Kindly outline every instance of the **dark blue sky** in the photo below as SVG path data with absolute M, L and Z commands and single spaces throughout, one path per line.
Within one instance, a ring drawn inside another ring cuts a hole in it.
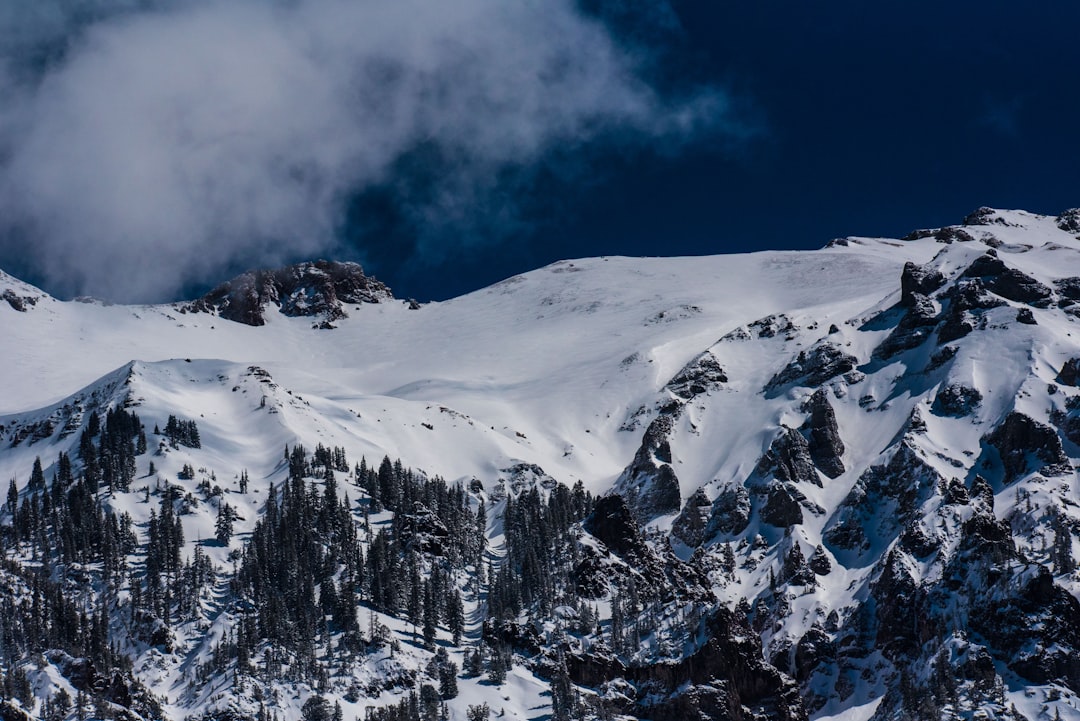
M 527 229 L 508 242 L 471 247 L 440 265 L 422 264 L 408 254 L 407 229 L 389 220 L 380 229 L 385 247 L 367 236 L 368 266 L 401 294 L 427 299 L 446 298 L 560 258 L 607 254 L 644 255 L 702 254 L 819 247 L 839 235 L 901 235 L 915 228 L 955 223 L 978 205 L 1022 208 L 1049 214 L 1080 205 L 1080 42 L 1080 3 L 1066 2 L 737 2 L 679 0 L 674 5 L 686 35 L 676 45 L 665 35 L 665 71 L 672 86 L 693 82 L 718 84 L 728 90 L 753 134 L 736 142 L 727 137 L 701 141 L 677 157 L 660 157 L 639 150 L 624 158 L 613 152 L 581 149 L 591 170 L 589 183 L 573 173 L 539 185 L 524 213 Z

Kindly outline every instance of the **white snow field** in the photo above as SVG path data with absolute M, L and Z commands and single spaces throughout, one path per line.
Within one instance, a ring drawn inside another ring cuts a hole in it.
M 764 593 L 794 543 L 807 555 L 826 546 L 832 569 L 815 586 L 790 595 L 787 613 L 760 632 L 767 659 L 864 599 L 883 559 L 900 541 L 889 525 L 900 512 L 883 497 L 865 548 L 840 550 L 825 538 L 866 469 L 889 462 L 905 438 L 913 454 L 944 479 L 986 476 L 994 492 L 993 514 L 1011 523 L 1018 548 L 1036 561 L 1046 557 L 1047 529 L 1039 519 L 1052 507 L 1080 525 L 1080 485 L 1072 467 L 1053 477 L 1032 470 L 1010 484 L 983 465 L 986 435 L 1014 410 L 1046 424 L 1075 389 L 1049 390 L 1066 360 L 1080 355 L 1080 322 L 1056 304 L 1030 308 L 1034 325 L 1016 320 L 1025 304 L 1008 300 L 982 314 L 983 326 L 951 344 L 957 351 L 940 370 L 927 370 L 937 346 L 924 344 L 883 359 L 873 353 L 899 322 L 900 279 L 905 263 L 930 264 L 951 281 L 990 249 L 1008 265 L 1052 288 L 1055 280 L 1080 275 L 1080 240 L 1050 218 L 1021 211 L 994 211 L 988 224 L 964 228 L 971 240 L 847 238 L 816 251 L 677 258 L 604 257 L 559 262 L 455 299 L 410 309 L 399 299 L 350 307 L 334 329 L 316 329 L 310 318 L 267 313 L 267 324 L 255 328 L 203 312 L 184 312 L 184 304 L 133 306 L 59 300 L 0 272 L 0 293 L 29 300 L 22 311 L 0 300 L 0 480 L 24 483 L 37 456 L 49 477 L 58 452 L 76 453 L 85 413 L 127 403 L 149 429 L 173 415 L 197 421 L 202 447 L 159 450 L 153 435 L 130 492 L 102 498 L 143 528 L 153 507 L 144 494 L 163 479 L 191 488 L 210 477 L 240 514 L 230 546 L 204 545 L 216 565 L 227 570 L 260 515 L 268 487 L 288 477 L 282 447 L 342 446 L 353 462 L 378 463 L 384 455 L 452 482 L 479 479 L 489 500 L 510 466 L 528 462 L 568 486 L 580 480 L 595 495 L 611 492 L 642 444 L 642 434 L 672 395 L 668 382 L 702 353 L 711 353 L 728 380 L 691 397 L 669 435 L 672 466 L 683 503 L 701 488 L 710 502 L 750 479 L 779 432 L 802 426 L 813 389 L 794 382 L 765 393 L 765 386 L 801 352 L 827 341 L 857 359 L 858 369 L 824 382 L 843 443 L 843 474 L 800 486 L 804 521 L 786 530 L 765 524 L 755 512 L 744 531 L 706 543 L 706 555 L 730 544 L 739 565 L 731 576 L 710 575 L 718 599 L 730 608 Z M 195 685 L 189 669 L 208 657 L 232 621 L 216 599 L 228 592 L 224 573 L 200 620 L 178 628 L 175 652 L 133 647 L 136 676 L 164 699 L 169 719 L 183 719 L 230 706 L 254 711 L 231 675 Z M 873 719 L 895 669 L 873 654 L 856 671 L 834 668 L 805 682 L 823 700 L 809 712 L 818 721 Z M 501 719 L 542 719 L 552 712 L 549 685 L 518 664 L 503 686 L 462 678 L 460 696 L 447 703 L 451 719 L 464 719 L 467 706 L 486 702 Z M 1025 717 L 1080 719 L 1080 700 L 1063 684 L 1026 682 L 999 662 L 1004 697 Z M 953 508 L 932 492 L 916 500 L 923 526 L 945 538 L 940 554 L 908 564 L 919 582 L 941 577 L 974 510 Z M 354 670 L 357 680 L 423 668 L 430 658 L 407 623 L 382 615 L 399 648 Z M 979 389 L 982 403 L 962 417 L 931 412 L 938 392 L 951 383 Z M 204 502 L 183 518 L 186 555 L 214 534 L 216 505 Z M 670 532 L 678 514 L 667 512 L 646 519 L 652 543 L 669 543 L 685 561 L 695 550 Z M 297 719 L 310 687 L 282 684 L 272 705 L 279 719 Z M 348 719 L 363 718 L 367 706 L 398 702 L 394 693 L 352 702 L 332 692 Z M 52 669 L 38 680 L 40 698 L 67 683 Z M 489 548 L 499 550 L 498 505 L 489 507 Z M 477 636 L 477 597 L 466 596 L 469 634 Z M 1080 595 L 1077 573 L 1055 573 L 1057 583 Z M 1001 708 L 972 708 L 965 718 L 1000 718 Z M 355 501 L 363 494 L 342 472 L 339 486 Z M 238 477 L 246 469 L 254 493 L 239 494 Z M 176 479 L 184 463 L 199 469 L 195 479 Z M 770 334 L 751 323 L 776 315 Z M 1074 461 L 1080 450 L 1066 439 L 1065 451 Z M 913 432 L 913 413 L 926 429 Z

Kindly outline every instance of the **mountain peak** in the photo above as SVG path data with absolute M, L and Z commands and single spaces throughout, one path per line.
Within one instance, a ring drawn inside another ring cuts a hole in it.
M 317 260 L 285 266 L 274 270 L 263 269 L 246 272 L 216 287 L 202 297 L 183 307 L 186 311 L 214 313 L 226 319 L 253 326 L 260 326 L 266 323 L 265 309 L 273 304 L 285 316 L 321 318 L 320 327 L 329 327 L 333 321 L 349 316 L 344 306 L 380 302 L 393 299 L 391 291 L 385 284 L 365 274 L 361 266 L 353 262 Z

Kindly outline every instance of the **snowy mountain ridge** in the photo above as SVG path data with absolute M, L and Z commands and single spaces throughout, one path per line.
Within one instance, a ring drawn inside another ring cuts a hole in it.
M 344 656 L 350 624 L 335 615 L 317 639 L 315 675 L 243 671 L 250 658 L 273 668 L 273 639 L 244 625 L 251 602 L 237 573 L 266 518 L 268 497 L 301 479 L 319 489 L 331 482 L 360 530 L 359 557 L 373 568 L 377 528 L 394 529 L 406 564 L 462 593 L 464 642 L 450 639 L 450 610 L 443 608 L 434 637 L 463 670 L 475 643 L 488 667 L 513 657 L 506 681 L 467 675 L 434 713 L 462 719 L 485 703 L 510 717 L 775 718 L 1080 718 L 1080 582 L 1075 561 L 1080 525 L 1080 334 L 1080 211 L 1051 216 L 980 208 L 957 226 L 913 232 L 906 239 L 844 238 L 818 251 L 687 258 L 602 258 L 560 262 L 451 301 L 420 306 L 398 300 L 357 266 L 322 262 L 241 276 L 197 301 L 150 307 L 64 302 L 0 273 L 0 328 L 7 352 L 0 368 L 0 474 L 16 481 L 0 525 L 28 524 L 19 509 L 62 479 L 72 488 L 85 473 L 89 424 L 134 412 L 143 430 L 130 429 L 132 474 L 95 489 L 100 508 L 129 520 L 128 579 L 109 581 L 98 561 L 46 563 L 53 580 L 78 591 L 86 609 L 107 608 L 114 617 L 106 634 L 167 718 L 313 717 L 312 697 L 329 699 L 351 717 L 390 707 L 440 677 L 405 608 L 382 604 L 369 578 L 355 586 L 368 652 Z M 531 579 L 508 519 L 533 497 L 552 504 L 576 486 L 575 499 L 551 542 L 567 563 L 542 592 L 514 591 L 521 607 L 496 600 L 496 575 L 509 568 Z M 170 503 L 183 530 L 177 559 L 203 558 L 213 569 L 190 607 L 153 606 L 132 622 L 152 554 L 150 526 Z M 54 693 L 104 695 L 79 680 L 57 651 L 36 662 L 15 649 L 0 664 L 33 679 L 35 702 L 12 702 L 7 713 L 45 716 Z M 367 471 L 386 456 L 413 468 L 428 500 L 416 507 L 379 503 Z M 486 513 L 483 541 L 455 561 L 453 516 L 429 506 L 441 482 L 462 489 L 468 514 Z M 39 569 L 42 554 L 32 535 L 5 541 L 5 558 Z M 154 716 L 153 705 L 110 699 L 111 715 Z M 301 447 L 331 449 L 348 463 L 290 458 Z M 197 424 L 197 446 L 169 430 L 170 418 Z M 556 686 L 565 678 L 578 698 L 568 711 Z M 345 559 L 332 577 L 341 589 L 353 566 Z M 225 506 L 232 530 L 216 541 Z M 9 592 L 30 580 L 14 574 Z

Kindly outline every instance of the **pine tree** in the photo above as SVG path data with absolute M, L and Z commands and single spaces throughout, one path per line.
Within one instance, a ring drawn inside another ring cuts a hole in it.
M 11 478 L 7 496 L 7 507 L 10 514 L 14 517 L 18 507 L 18 492 L 15 478 Z
M 30 489 L 35 490 L 43 489 L 45 486 L 45 480 L 40 457 L 36 457 L 34 461 L 28 486 Z
M 233 525 L 235 518 L 235 511 L 228 503 L 223 503 L 219 506 L 219 510 L 215 524 L 215 532 L 216 538 L 221 545 L 228 546 L 233 533 Z

